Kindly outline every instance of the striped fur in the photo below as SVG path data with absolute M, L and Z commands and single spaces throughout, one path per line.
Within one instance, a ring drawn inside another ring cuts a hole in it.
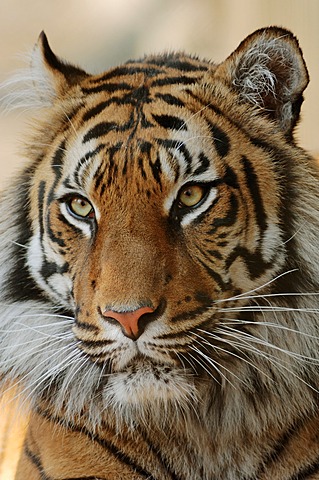
M 30 163 L 2 195 L 0 222 L 1 306 L 0 365 L 3 382 L 20 387 L 22 401 L 32 404 L 29 430 L 16 479 L 42 480 L 109 479 L 120 480 L 302 480 L 319 479 L 318 400 L 318 253 L 319 215 L 318 166 L 294 141 L 293 133 L 309 77 L 297 41 L 290 32 L 275 27 L 257 31 L 246 39 L 230 57 L 218 65 L 182 54 L 145 57 L 94 76 L 57 59 L 42 33 L 32 56 L 31 87 L 19 86 L 21 75 L 6 99 L 8 104 L 43 107 L 26 151 Z M 122 322 L 139 311 L 144 312 L 135 324 Z

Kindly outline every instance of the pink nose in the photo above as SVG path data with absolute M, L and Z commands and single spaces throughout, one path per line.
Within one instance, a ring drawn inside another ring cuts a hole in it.
M 153 308 L 145 306 L 133 311 L 125 312 L 119 312 L 111 310 L 107 310 L 102 313 L 104 317 L 110 318 L 116 321 L 121 325 L 124 335 L 134 340 L 136 340 L 140 336 L 143 331 L 139 326 L 139 321 L 141 317 L 145 314 L 154 312 Z

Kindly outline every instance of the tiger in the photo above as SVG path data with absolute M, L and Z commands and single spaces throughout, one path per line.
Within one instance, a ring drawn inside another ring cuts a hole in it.
M 297 38 L 285 28 L 270 26 L 251 33 L 221 64 L 183 53 L 165 52 L 130 61 L 93 75 L 54 54 L 43 31 L 32 53 L 29 69 L 13 78 L 3 101 L 8 107 L 33 108 L 32 128 L 25 142 L 24 164 L 1 195 L 0 232 L 1 305 L 0 364 L 2 391 L 17 390 L 21 408 L 28 404 L 29 414 L 28 428 L 15 479 L 19 480 L 319 480 L 318 350 L 319 238 L 319 173 L 317 161 L 298 145 L 295 133 L 309 76 Z

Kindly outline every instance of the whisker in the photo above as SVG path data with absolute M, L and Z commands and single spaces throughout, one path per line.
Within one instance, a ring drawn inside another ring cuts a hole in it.
M 185 127 L 186 126 L 187 126 L 189 121 L 193 119 L 197 116 L 199 115 L 208 108 L 212 105 L 212 102 L 209 102 L 209 103 L 205 105 L 201 108 L 188 117 L 182 124 L 177 131 L 177 132 L 181 132 Z
M 28 400 L 34 396 L 35 392 L 40 395 L 49 388 L 53 381 L 61 372 L 62 367 L 66 364 L 70 367 L 74 365 L 78 365 L 78 362 L 81 357 L 81 353 L 79 350 L 75 352 L 74 349 L 69 355 L 58 364 L 56 365 L 50 370 L 44 373 L 38 378 L 33 382 L 27 386 L 28 393 L 25 397 L 24 393 L 24 402 L 28 403 Z M 42 384 L 43 386 L 40 390 L 39 388 Z M 48 379 L 51 382 L 47 383 Z M 34 388 L 30 390 L 31 387 L 35 387 Z
M 51 339 L 58 339 L 58 344 L 60 340 L 61 341 L 64 341 L 68 339 L 72 339 L 74 335 L 70 334 L 53 334 L 46 339 L 45 342 L 41 342 L 41 347 L 38 351 L 39 354 L 42 351 L 46 351 L 47 346 L 51 347 L 51 346 L 56 344 L 57 343 L 52 343 Z M 30 345 L 34 343 L 39 343 L 39 339 L 37 338 L 33 338 L 33 339 L 20 343 L 14 344 L 14 348 L 23 347 L 27 345 Z M 0 351 L 1 351 L 5 352 L 6 350 L 10 351 L 12 349 L 12 345 L 6 345 L 2 347 L 1 346 Z M 28 349 L 28 353 L 38 349 L 39 345 Z M 16 359 L 25 355 L 25 352 L 21 352 L 20 354 L 15 356 L 14 358 Z M 43 349 L 42 347 L 43 345 L 44 347 Z
M 224 311 L 229 312 L 244 312 L 242 311 L 257 312 L 267 311 L 276 312 L 292 312 L 315 313 L 319 313 L 319 308 L 308 308 L 286 307 L 277 306 L 261 305 L 245 305 L 247 306 L 235 307 L 230 307 L 220 308 L 219 311 L 224 312 Z
M 225 301 L 236 300 L 251 293 L 253 293 L 257 291 L 270 285 L 279 279 L 294 272 L 298 271 L 298 269 L 292 269 L 287 271 L 280 274 L 262 285 L 248 291 L 236 295 L 232 297 L 228 297 L 227 299 L 222 299 L 214 301 L 215 304 L 221 303 Z
M 271 364 L 275 365 L 279 370 L 283 370 L 291 375 L 295 378 L 297 379 L 312 390 L 317 393 L 319 393 L 319 390 L 309 383 L 293 371 L 282 363 L 283 361 L 281 358 L 279 362 L 279 358 L 274 356 L 268 353 L 260 350 L 255 347 L 251 346 L 247 346 L 246 344 L 243 345 L 240 343 L 241 348 L 246 349 L 244 350 L 250 351 L 271 362 Z M 230 340 L 230 344 L 236 346 L 237 344 L 231 341 Z M 243 342 L 246 343 L 248 342 Z
M 24 249 L 28 249 L 29 248 L 25 245 L 24 245 L 12 240 L 10 240 L 11 243 Z
M 221 382 L 213 375 L 211 369 L 210 371 L 206 365 L 201 362 L 198 358 L 194 357 L 191 353 L 188 352 L 188 356 L 194 360 L 195 364 L 195 371 L 197 370 L 198 366 L 198 365 L 206 371 L 210 377 L 214 379 L 217 383 L 221 385 Z M 216 365 L 212 365 L 213 367 L 222 378 L 223 376 L 219 370 Z M 192 350 L 193 350 L 197 353 L 195 348 L 191 346 Z M 197 363 L 197 368 L 196 366 Z
M 203 353 L 203 352 L 193 345 L 190 345 L 190 348 L 198 354 L 201 358 L 205 359 L 208 364 L 209 365 L 213 367 L 225 381 L 229 383 L 232 387 L 236 389 L 235 385 L 230 381 L 221 370 L 221 368 L 226 371 L 233 376 L 238 380 L 241 382 L 243 381 L 233 372 L 232 372 L 227 368 L 219 363 L 214 359 L 214 360 L 209 357 Z M 198 363 L 212 376 L 210 371 L 206 368 L 202 362 Z M 213 378 L 216 380 L 214 377 Z
M 255 320 L 250 321 L 237 318 L 235 319 L 229 318 L 223 318 L 223 325 L 236 325 L 240 324 L 245 325 L 255 325 L 264 326 L 281 330 L 287 331 L 295 334 L 300 335 L 317 340 L 319 340 L 319 336 L 316 336 L 287 326 L 271 322 L 265 321 L 253 321 Z
M 309 360 L 313 363 L 319 363 L 319 359 L 317 360 L 313 358 L 287 350 L 271 343 L 263 339 L 256 337 L 253 335 L 246 332 L 240 331 L 237 330 L 228 326 L 223 326 L 223 328 L 219 327 L 215 331 L 219 333 L 228 335 L 233 336 L 237 339 L 244 338 L 248 339 L 249 341 L 269 348 L 280 352 L 292 357 L 292 358 L 300 360 Z
M 40 362 L 28 372 L 21 377 L 21 373 L 18 380 L 10 384 L 8 388 L 7 388 L 1 393 L 5 394 L 14 389 L 20 386 L 24 387 L 23 389 L 18 391 L 17 395 L 13 397 L 12 402 L 23 395 L 26 388 L 24 384 L 27 379 L 33 376 L 35 371 L 40 369 L 41 366 L 56 356 L 58 356 L 65 350 L 70 349 L 75 347 L 72 343 L 71 345 L 67 345 L 61 348 L 58 348 L 43 360 Z M 50 378 L 50 371 L 46 371 L 38 378 L 37 378 L 27 386 L 28 391 L 33 385 L 38 385 L 39 379 L 43 378 L 44 375 L 46 378 Z M 42 350 L 47 352 L 47 348 Z M 60 342 L 55 342 L 54 345 L 55 345 Z M 55 367 L 54 366 L 53 371 Z
M 289 292 L 285 293 L 273 293 L 258 295 L 252 295 L 242 296 L 246 294 L 240 294 L 241 296 L 237 299 L 243 300 L 243 299 L 247 300 L 256 299 L 274 298 L 281 297 L 290 297 L 288 296 L 295 297 L 302 297 L 319 296 L 319 292 L 307 292 L 303 293 L 297 292 Z M 224 302 L 237 300 L 236 299 L 236 297 L 232 297 L 221 300 L 220 302 Z M 218 304 L 219 301 L 214 302 Z
M 236 358 L 240 360 L 241 361 L 243 361 L 249 365 L 271 381 L 273 381 L 273 379 L 256 365 L 242 356 L 240 356 L 230 350 L 223 349 L 223 348 L 216 345 L 212 345 L 204 338 L 200 335 L 199 335 L 194 332 L 194 336 L 195 335 L 207 345 L 213 349 L 220 351 Z M 220 341 L 219 337 L 215 335 L 215 340 Z M 208 333 L 206 331 L 199 329 L 201 332 Z M 245 355 L 245 353 L 241 351 L 242 355 Z M 197 342 L 201 344 L 201 343 L 198 339 Z

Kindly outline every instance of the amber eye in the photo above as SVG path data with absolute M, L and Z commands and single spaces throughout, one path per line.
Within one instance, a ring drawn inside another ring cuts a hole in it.
M 204 186 L 198 185 L 188 185 L 181 190 L 178 197 L 179 206 L 182 207 L 187 207 L 189 208 L 197 206 L 203 199 L 204 198 L 206 193 L 206 189 Z
M 69 199 L 67 204 L 70 212 L 74 215 L 78 217 L 85 218 L 94 218 L 94 211 L 92 206 L 89 201 L 82 197 L 78 196 L 74 196 Z

